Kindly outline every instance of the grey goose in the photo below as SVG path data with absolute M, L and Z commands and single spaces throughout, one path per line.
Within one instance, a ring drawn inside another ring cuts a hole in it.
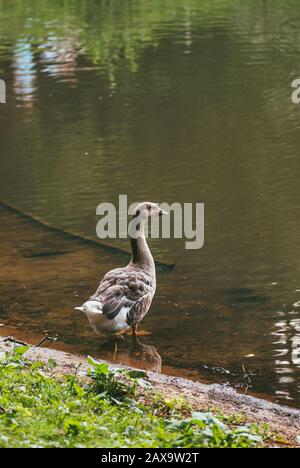
M 132 257 L 130 263 L 126 267 L 114 269 L 106 274 L 100 284 L 96 292 L 83 306 L 74 308 L 86 315 L 91 326 L 97 334 L 110 333 L 122 335 L 131 329 L 134 336 L 140 336 L 146 333 L 137 331 L 138 325 L 145 316 L 149 310 L 156 290 L 156 276 L 155 263 L 145 237 L 145 225 L 148 218 L 155 216 L 160 216 L 167 213 L 160 208 L 156 203 L 145 202 L 138 205 L 135 210 L 133 216 L 133 220 L 136 220 L 136 231 L 134 235 L 130 232 L 130 240 L 132 253 Z

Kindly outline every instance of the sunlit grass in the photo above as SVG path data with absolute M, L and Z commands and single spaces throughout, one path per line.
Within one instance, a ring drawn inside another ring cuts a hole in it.
M 56 365 L 52 360 L 48 364 L 28 362 L 25 358 L 26 348 L 16 348 L 12 354 L 2 354 L 0 362 L 0 447 L 254 447 L 260 445 L 262 440 L 256 427 L 243 426 L 232 429 L 219 419 L 208 413 L 191 413 L 188 405 L 182 400 L 166 400 L 151 391 L 142 373 L 126 371 L 122 369 L 112 370 L 105 364 L 99 364 L 90 358 L 89 362 L 91 367 L 88 376 L 66 375 L 59 377 L 51 376 Z

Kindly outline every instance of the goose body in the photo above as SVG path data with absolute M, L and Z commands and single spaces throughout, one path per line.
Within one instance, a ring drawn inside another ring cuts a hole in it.
M 114 269 L 106 274 L 100 284 L 95 294 L 81 307 L 76 308 L 86 315 L 91 326 L 97 334 L 108 333 L 118 334 L 124 332 L 132 326 L 133 334 L 136 334 L 137 326 L 145 316 L 149 310 L 156 290 L 156 273 L 154 260 L 146 241 L 144 228 L 147 217 L 164 214 L 164 212 L 155 204 L 146 202 L 137 206 L 135 211 L 134 218 L 139 218 L 137 221 L 138 235 L 131 237 L 132 258 L 130 263 L 126 267 Z

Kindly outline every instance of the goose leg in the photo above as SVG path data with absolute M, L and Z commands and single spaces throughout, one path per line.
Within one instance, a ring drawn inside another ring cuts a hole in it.
M 122 339 L 124 338 L 124 334 L 125 336 L 128 332 L 128 328 L 119 332 L 113 334 L 115 335 L 112 335 L 116 338 L 120 338 Z
M 134 337 L 150 336 L 151 334 L 151 332 L 144 331 L 142 330 L 138 330 L 138 324 L 134 324 L 136 325 L 132 325 L 132 332 L 131 330 L 128 334 Z

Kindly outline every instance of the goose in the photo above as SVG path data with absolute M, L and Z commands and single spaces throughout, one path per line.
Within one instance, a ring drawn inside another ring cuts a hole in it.
M 123 268 L 113 269 L 105 275 L 94 295 L 80 307 L 74 309 L 85 314 L 93 330 L 99 335 L 110 333 L 119 336 L 129 332 L 131 327 L 133 336 L 144 336 L 150 333 L 138 330 L 138 325 L 149 311 L 156 289 L 156 276 L 155 263 L 145 237 L 145 226 L 148 219 L 155 216 L 168 215 L 157 204 L 149 202 L 142 202 L 134 210 L 132 223 L 130 223 L 130 239 L 132 254 L 131 262 Z

